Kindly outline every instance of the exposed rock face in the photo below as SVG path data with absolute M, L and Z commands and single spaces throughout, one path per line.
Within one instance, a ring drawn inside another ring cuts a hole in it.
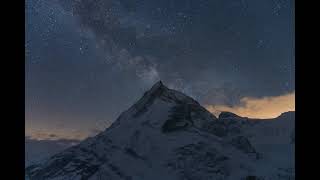
M 36 180 L 97 180 L 101 179 L 116 180 L 159 180 L 183 180 L 187 179 L 194 180 L 227 180 L 255 178 L 274 179 L 284 179 L 288 177 L 294 177 L 294 147 L 290 139 L 294 125 L 294 116 L 290 113 L 269 121 L 253 122 L 249 119 L 242 118 L 234 114 L 225 112 L 218 119 L 204 108 L 195 100 L 177 91 L 165 87 L 162 83 L 158 82 L 148 91 L 144 95 L 139 101 L 126 111 L 122 113 L 112 126 L 96 136 L 85 140 L 79 144 L 53 156 L 47 160 L 26 168 L 27 179 Z M 269 132 L 285 126 L 288 130 L 281 133 L 265 133 L 264 128 Z M 273 142 L 275 137 L 279 142 Z
M 221 153 L 213 147 L 208 144 L 203 143 L 199 142 L 196 144 L 189 144 L 179 148 L 175 149 L 173 157 L 176 157 L 170 161 L 169 160 L 168 166 L 174 170 L 178 172 L 180 179 L 209 179 L 215 177 L 215 179 L 221 179 L 225 178 L 229 175 L 228 162 L 229 158 Z
M 240 150 L 245 153 L 256 153 L 256 151 L 248 139 L 249 138 L 247 138 L 243 136 L 238 136 L 234 138 L 233 138 L 230 143 Z

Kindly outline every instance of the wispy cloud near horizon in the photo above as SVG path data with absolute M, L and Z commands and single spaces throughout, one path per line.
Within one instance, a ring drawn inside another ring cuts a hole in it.
M 284 112 L 293 111 L 295 111 L 295 92 L 291 92 L 283 95 L 277 96 L 271 96 L 259 98 L 247 97 L 242 98 L 240 101 L 240 105 L 235 106 L 219 105 L 208 105 L 210 104 L 204 105 L 206 109 L 215 115 L 219 115 L 221 112 L 226 111 L 234 113 L 244 117 L 264 119 L 269 118 L 274 118 L 278 116 Z

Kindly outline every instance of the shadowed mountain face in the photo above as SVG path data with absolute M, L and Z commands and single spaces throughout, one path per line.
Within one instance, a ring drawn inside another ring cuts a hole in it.
M 95 180 L 103 179 L 118 180 L 135 180 L 152 179 L 180 180 L 191 179 L 202 180 L 209 179 L 216 180 L 253 179 L 294 179 L 294 112 L 288 112 L 272 120 L 265 120 L 255 121 L 226 112 L 222 114 L 217 118 L 209 112 L 193 99 L 177 91 L 169 89 L 160 82 L 147 91 L 139 101 L 126 111 L 122 113 L 116 121 L 107 129 L 93 138 L 89 138 L 77 145 L 67 149 L 38 164 L 34 164 L 26 168 L 26 178 L 33 180 L 71 180 L 84 179 Z

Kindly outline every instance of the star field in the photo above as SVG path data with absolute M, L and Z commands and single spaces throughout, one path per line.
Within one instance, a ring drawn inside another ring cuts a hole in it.
M 25 43 L 26 93 L 26 134 L 32 136 L 43 136 L 53 134 L 63 137 L 80 139 L 104 129 L 112 123 L 119 114 L 134 103 L 152 84 L 161 79 L 167 86 L 181 91 L 195 98 L 203 105 L 241 106 L 241 99 L 248 97 L 257 98 L 281 96 L 295 92 L 294 31 L 294 2 L 290 0 L 230 0 L 226 1 L 196 0 L 159 1 L 155 0 L 60 0 L 47 1 L 41 0 L 27 0 L 26 5 L 26 39 Z

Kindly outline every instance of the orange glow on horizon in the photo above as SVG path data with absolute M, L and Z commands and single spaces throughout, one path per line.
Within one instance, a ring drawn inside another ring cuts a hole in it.
M 217 116 L 223 111 L 226 111 L 234 113 L 240 116 L 252 118 L 265 119 L 273 118 L 278 117 L 281 113 L 291 111 L 295 111 L 295 92 L 290 93 L 279 96 L 265 97 L 261 98 L 257 98 L 245 97 L 240 100 L 241 101 L 241 105 L 233 107 L 222 105 L 205 105 L 205 108 L 212 113 Z

